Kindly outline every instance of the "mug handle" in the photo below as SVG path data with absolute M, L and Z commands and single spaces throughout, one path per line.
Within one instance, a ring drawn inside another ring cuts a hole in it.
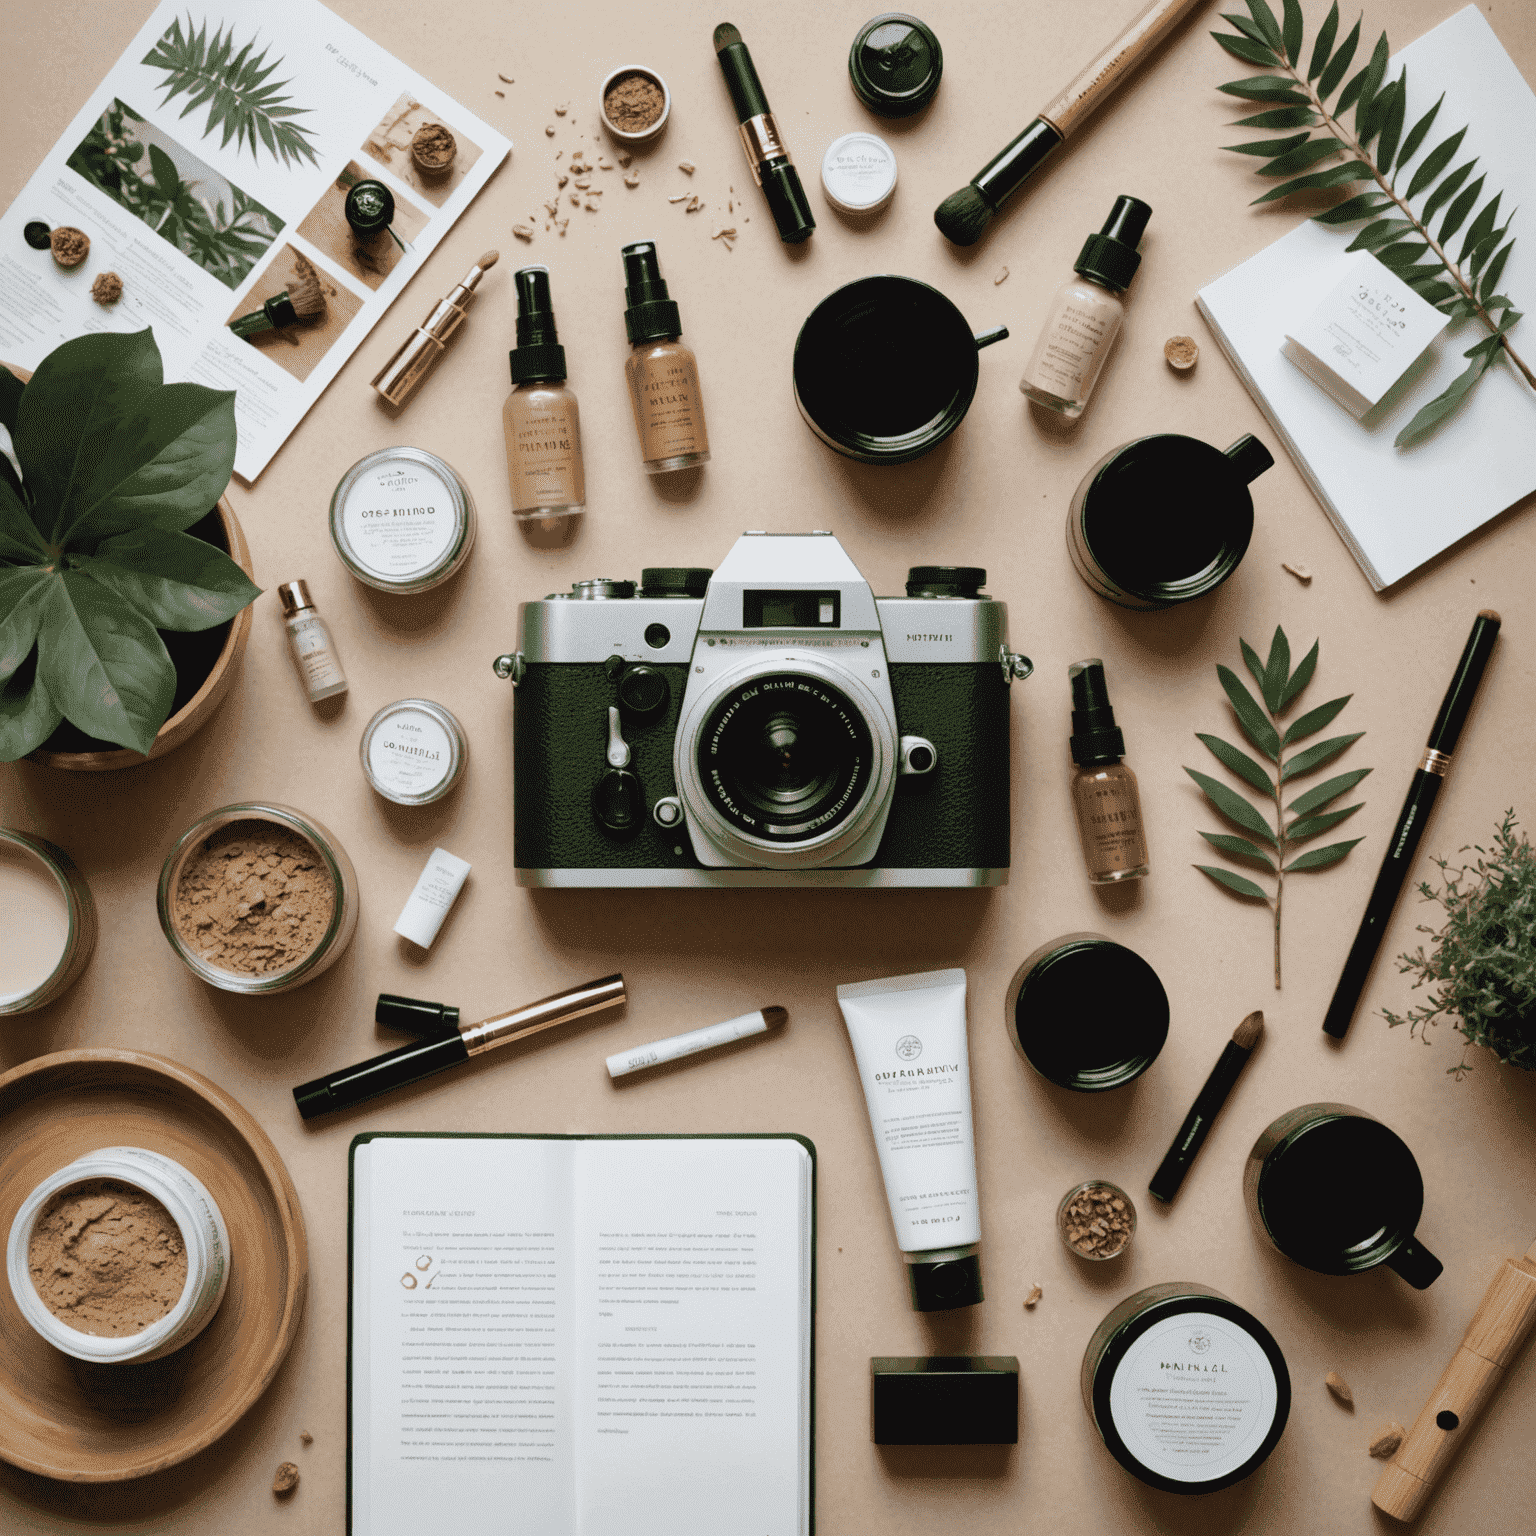
M 975 346 L 978 350 L 1008 338 L 1009 334 L 1008 328 L 1004 325 L 999 325 L 975 334 L 974 339 Z
M 1405 1239 L 1384 1261 L 1411 1286 L 1420 1290 L 1428 1288 L 1443 1272 L 1443 1264 L 1411 1236 Z

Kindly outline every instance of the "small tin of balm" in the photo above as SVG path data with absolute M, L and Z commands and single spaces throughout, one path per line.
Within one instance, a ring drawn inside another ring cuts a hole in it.
M 1095 932 L 1070 933 L 1041 946 L 1024 960 L 1010 983 L 1005 1004 L 1006 1026 L 1015 1049 L 1042 1076 L 1061 1087 L 1080 1092 L 1101 1092 L 1128 1084 L 1149 1068 L 1166 1042 L 1170 1013 L 1166 992 L 1152 967 L 1133 951 Z
M 1110 1311 L 1093 1334 L 1081 1364 L 1081 1389 L 1088 1414 L 1114 1459 L 1141 1481 L 1163 1491 L 1192 1495 L 1216 1492 L 1246 1478 L 1266 1460 L 1284 1432 L 1291 1401 L 1291 1383 L 1283 1355 L 1273 1336 L 1255 1317 L 1217 1292 L 1196 1282 L 1171 1282 L 1141 1290 Z
M 373 788 L 388 800 L 405 805 L 427 804 L 445 796 L 459 780 L 467 759 L 467 742 L 459 722 L 445 707 L 426 699 L 406 699 L 384 706 L 369 722 L 361 738 L 360 754 L 363 770 Z
M 890 146 L 874 133 L 855 131 L 841 136 L 829 145 L 822 159 L 821 178 L 826 200 L 840 212 L 851 215 L 871 214 L 887 207 L 895 192 L 898 174 L 896 158 Z
M 332 496 L 329 527 L 336 552 L 355 578 L 381 591 L 403 594 L 425 591 L 453 576 L 470 554 L 477 528 L 475 505 L 467 486 L 447 462 L 423 449 L 402 446 L 379 450 L 358 461 L 346 472 Z
M 851 46 L 848 64 L 850 82 L 857 97 L 871 110 L 890 119 L 910 116 L 926 107 L 938 90 L 943 70 L 943 52 L 934 30 L 914 15 L 893 12 L 879 14 L 860 28 Z

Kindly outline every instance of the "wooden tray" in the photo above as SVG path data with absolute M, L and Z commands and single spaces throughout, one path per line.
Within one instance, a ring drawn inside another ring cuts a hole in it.
M 30 1060 L 0 1077 L 0 1241 L 4 1240 L 19 1207 L 39 1180 L 88 1151 L 111 1145 L 136 1145 L 161 1152 L 179 1162 L 205 1184 L 222 1212 L 230 1235 L 231 1270 L 227 1293 L 212 1323 L 185 1348 L 149 1364 L 100 1366 L 74 1361 L 39 1338 L 18 1310 L 8 1284 L 0 1283 L 0 1457 L 31 1472 L 70 1482 L 110 1482 L 145 1476 L 186 1460 L 226 1433 L 266 1390 L 293 1342 L 302 1312 L 307 1282 L 307 1242 L 296 1191 L 274 1146 L 250 1114 L 208 1079 L 168 1059 L 134 1050 L 73 1049 Z

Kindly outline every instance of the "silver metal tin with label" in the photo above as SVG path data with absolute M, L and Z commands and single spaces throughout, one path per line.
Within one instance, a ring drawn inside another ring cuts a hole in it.
M 403 699 L 382 707 L 366 725 L 360 744 L 360 758 L 365 775 L 376 792 L 395 803 L 407 805 L 427 804 L 442 798 L 457 784 L 467 760 L 467 740 L 457 719 L 444 706 L 425 699 Z
M 381 591 L 404 594 L 425 591 L 450 578 L 466 560 L 473 545 L 477 528 L 476 509 L 469 489 L 449 463 L 424 449 L 401 446 L 378 450 L 358 461 L 344 474 L 332 497 L 329 516 L 331 537 L 339 557 L 357 579 Z

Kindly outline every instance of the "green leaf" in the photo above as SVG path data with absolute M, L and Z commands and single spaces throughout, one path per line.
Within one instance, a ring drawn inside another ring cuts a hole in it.
M 1285 106 L 1237 120 L 1232 126 L 1249 127 L 1270 130 L 1278 130 L 1316 126 L 1319 120 L 1315 112 L 1309 107 Z
M 1316 786 L 1287 807 L 1287 811 L 1299 815 L 1305 815 L 1313 812 L 1350 790 L 1374 770 L 1368 768 L 1348 771 Z
M 1346 254 L 1362 249 L 1371 250 L 1394 241 L 1403 233 L 1416 227 L 1411 220 L 1390 218 L 1371 222 L 1361 229 L 1355 238 L 1346 249 Z
M 5 426 L 8 431 L 14 432 L 17 412 L 24 387 L 19 379 L 8 369 L 0 365 L 0 425 Z
M 1221 762 L 1232 771 L 1262 793 L 1269 795 L 1274 793 L 1274 781 L 1259 763 L 1235 747 L 1216 737 L 1205 733 L 1195 734 Z
M 1268 176 L 1289 176 L 1304 170 L 1329 156 L 1337 154 L 1343 147 L 1342 141 L 1330 136 L 1318 139 L 1311 139 L 1297 148 L 1284 153 L 1258 169 L 1257 174 Z
M 125 600 L 161 630 L 199 631 L 227 621 L 261 594 L 231 557 L 204 541 L 184 533 L 143 527 L 102 541 L 94 556 L 73 556 L 70 563 Z
M 1494 230 L 1472 249 L 1468 265 L 1470 275 L 1475 279 L 1499 246 L 1507 230 L 1507 226 Z
M 1219 680 L 1231 703 L 1238 720 L 1249 740 L 1272 760 L 1277 758 L 1279 750 L 1278 734 L 1262 709 L 1233 672 L 1222 664 L 1218 664 L 1217 669 Z
M 1236 13 L 1222 13 L 1222 18 L 1244 35 L 1254 42 L 1267 45 L 1267 39 L 1262 29 L 1249 17 Z
M 174 163 L 166 152 L 156 144 L 150 144 L 149 149 L 152 177 L 158 191 L 167 202 L 174 199 L 180 190 L 182 183 Z
M 1463 225 L 1480 195 L 1486 179 L 1486 174 L 1473 181 L 1452 203 L 1441 226 L 1439 240 L 1443 244 Z M 1423 222 L 1428 225 L 1431 215 L 1431 206 L 1450 181 L 1458 174 L 1469 172 L 1475 162 L 1469 162 L 1443 181 L 1426 204 Z
M 1256 845 L 1247 839 L 1227 834 L 1215 834 L 1202 831 L 1198 834 L 1216 847 L 1234 857 L 1247 859 L 1260 864 L 1272 872 L 1277 870 L 1273 860 Z
M 1244 640 L 1240 639 L 1239 644 L 1244 661 L 1262 693 L 1264 681 L 1264 664 L 1252 647 Z
M 1361 802 L 1341 810 L 1297 819 L 1285 828 L 1285 836 L 1287 844 L 1303 841 L 1330 829 L 1363 807 Z
M 1215 807 L 1237 825 L 1273 846 L 1276 842 L 1276 836 L 1256 809 L 1245 798 L 1216 779 L 1185 766 L 1185 771 L 1200 787 Z
M 1362 144 L 1368 141 L 1371 133 L 1365 129 L 1362 119 L 1369 123 L 1372 106 L 1381 87 L 1389 63 L 1390 49 L 1386 35 L 1383 31 L 1376 44 L 1371 57 L 1362 74 L 1362 79 L 1357 93 L 1355 117 L 1357 136 Z M 1344 97 L 1348 95 L 1347 87 L 1337 106 L 1335 116 L 1341 115 L 1347 108 Z
M 1319 655 L 1319 642 L 1315 641 L 1313 646 L 1293 673 L 1282 694 L 1280 704 L 1282 710 L 1292 702 L 1304 689 L 1310 681 L 1316 668 Z
M 1330 209 L 1312 216 L 1313 221 L 1329 225 L 1346 223 L 1369 216 L 1392 205 L 1390 198 L 1371 192 L 1363 192 Z
M 0 684 L 9 679 L 31 654 L 46 604 L 48 572 L 37 566 L 24 567 L 0 567 L 0 634 Z
M 27 677 L 13 676 L 0 689 L 0 762 L 14 762 L 32 752 L 52 734 L 63 718 L 62 712 L 52 701 L 45 687 L 29 667 Z
M 1323 189 L 1358 181 L 1374 179 L 1374 170 L 1364 162 L 1356 160 L 1348 162 L 1325 171 L 1302 176 L 1286 182 L 1253 201 L 1253 206 L 1280 199 L 1298 191 Z
M 67 570 L 50 581 L 48 606 L 38 638 L 38 675 L 52 700 L 75 725 L 93 736 L 145 753 L 170 712 L 176 685 L 176 670 L 154 625 L 83 572 Z
M 1196 865 L 1194 867 L 1206 874 L 1219 884 L 1239 895 L 1258 899 L 1268 904 L 1269 894 L 1253 881 L 1234 872 L 1216 866 Z
M 1286 872 L 1302 872 L 1324 868 L 1340 861 L 1363 839 L 1358 838 L 1330 845 L 1304 853 L 1284 867 Z
M 15 561 L 22 564 L 43 564 L 49 559 L 49 552 L 27 509 L 18 495 L 9 476 L 0 475 L 0 559 Z
M 1305 131 L 1285 138 L 1256 141 L 1241 145 L 1222 146 L 1227 151 L 1260 156 L 1269 157 L 1283 154 L 1307 142 L 1309 136 Z
M 1437 116 L 1444 99 L 1444 92 L 1441 97 L 1412 127 L 1403 142 L 1396 161 L 1396 169 L 1401 170 L 1413 157 L 1427 135 Z
M 1360 36 L 1361 21 L 1357 20 L 1356 24 L 1324 68 L 1318 86 L 1318 96 L 1325 100 L 1332 94 L 1343 78 L 1354 56 Z M 1341 114 L 1344 108 L 1338 107 L 1335 114 Z
M 1244 37 L 1211 32 L 1211 36 L 1229 53 L 1244 62 L 1262 67 L 1273 67 L 1281 62 L 1272 48 Z
M 1490 353 L 1475 358 L 1466 370 L 1452 381 L 1442 393 L 1426 404 L 1398 434 L 1394 441 L 1396 447 L 1405 447 L 1420 439 L 1442 420 L 1455 410 L 1491 364 L 1495 354 Z
M 1295 88 L 1293 82 L 1282 76 L 1256 76 L 1217 86 L 1218 91 L 1241 98 L 1259 101 L 1267 101 L 1296 106 L 1309 106 L 1308 98 Z
M 1324 703 L 1298 718 L 1287 730 L 1281 744 L 1288 745 L 1304 739 L 1325 727 L 1339 714 L 1351 699 L 1353 695 L 1346 695 Z
M 1415 171 L 1409 183 L 1405 197 L 1410 200 L 1435 182 L 1458 150 L 1467 131 L 1466 126 L 1443 141 L 1428 153 Z M 1429 212 L 1426 208 L 1426 221 Z
M 1406 85 L 1406 73 L 1404 69 L 1395 85 L 1389 88 L 1392 93 L 1390 101 L 1380 111 L 1380 125 L 1378 130 L 1375 163 L 1384 175 L 1391 173 L 1401 138 L 1405 120 L 1407 92 Z M 1378 105 L 1387 98 L 1384 92 L 1378 100 Z M 1373 111 L 1373 122 L 1377 115 Z
M 1297 0 L 1283 0 L 1282 40 L 1289 63 L 1294 66 L 1298 60 L 1304 33 L 1304 18 Z
M 1470 253 L 1494 231 L 1498 208 L 1502 194 L 1496 193 L 1477 215 L 1468 231 L 1458 257 L 1458 261 L 1466 261 Z
M 1265 0 L 1244 0 L 1255 23 L 1265 38 L 1277 52 L 1283 47 L 1282 30 L 1272 11 Z
M 1419 279 L 1410 284 L 1428 303 L 1435 304 L 1454 296 L 1459 291 L 1452 283 L 1427 279 Z
M 1277 625 L 1272 640 L 1261 689 L 1265 703 L 1271 714 L 1278 714 L 1290 671 L 1290 646 L 1282 627 Z
M 1293 757 L 1284 767 L 1281 778 L 1282 784 L 1314 770 L 1340 754 L 1365 733 L 1357 732 L 1348 735 L 1330 739 L 1309 748 Z
M 1316 80 L 1325 67 L 1336 36 L 1339 22 L 1338 0 L 1334 0 L 1329 12 L 1316 37 L 1307 73 L 1308 82 Z
M 1392 271 L 1399 272 L 1410 267 L 1430 249 L 1426 242 L 1402 241 L 1380 250 L 1375 253 L 1378 260 Z M 1433 270 L 1440 270 L 1438 266 Z
M 1485 305 L 1496 288 L 1515 240 L 1509 240 L 1490 261 L 1482 277 L 1479 287 L 1479 296 Z

